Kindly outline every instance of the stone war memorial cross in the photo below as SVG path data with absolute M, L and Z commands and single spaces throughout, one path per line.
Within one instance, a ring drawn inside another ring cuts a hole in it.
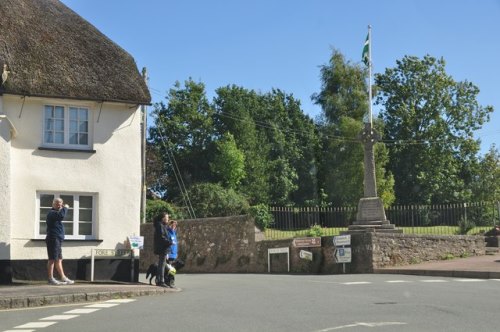
M 359 200 L 356 220 L 348 228 L 347 233 L 368 232 L 381 232 L 402 233 L 402 230 L 397 230 L 386 217 L 382 200 L 377 196 L 375 165 L 374 150 L 374 146 L 381 137 L 373 128 L 372 114 L 371 67 L 371 28 L 369 25 L 369 29 L 362 55 L 362 60 L 369 67 L 368 90 L 369 114 L 368 119 L 370 120 L 364 124 L 364 128 L 358 137 L 363 144 L 364 148 L 364 196 Z

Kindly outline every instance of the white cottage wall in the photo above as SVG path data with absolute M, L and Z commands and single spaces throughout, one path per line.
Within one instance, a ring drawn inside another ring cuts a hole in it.
M 38 211 L 36 204 L 36 196 L 38 191 L 91 193 L 96 195 L 96 240 L 80 241 L 66 240 L 63 246 L 64 259 L 77 259 L 89 257 L 92 248 L 125 248 L 127 235 L 139 235 L 140 219 L 141 150 L 140 143 L 140 110 L 138 106 L 133 105 L 64 100 L 52 100 L 28 97 L 24 100 L 16 96 L 5 97 L 4 103 L 18 132 L 16 139 L 12 140 L 11 159 L 12 170 L 11 225 L 11 260 L 46 259 L 45 242 L 36 240 Z M 71 151 L 41 150 L 43 129 L 43 110 L 45 104 L 59 104 L 88 107 L 91 114 L 92 151 Z
M 10 259 L 10 246 L 11 228 L 10 219 L 11 175 L 10 161 L 11 143 L 11 125 L 5 118 L 0 120 L 0 260 Z M 0 95 L 0 114 L 6 115 L 4 112 L 3 101 L 3 97 Z

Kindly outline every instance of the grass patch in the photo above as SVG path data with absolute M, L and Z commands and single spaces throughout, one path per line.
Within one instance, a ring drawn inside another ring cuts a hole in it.
M 404 234 L 431 235 L 457 235 L 459 231 L 459 226 L 438 226 L 416 227 L 395 227 L 398 229 L 402 229 Z M 266 239 L 283 239 L 309 236 L 310 232 L 310 228 L 298 230 L 280 230 L 271 228 L 267 228 L 265 232 Z M 347 231 L 347 227 L 336 227 L 332 228 L 321 228 L 323 236 L 335 236 L 340 235 L 340 232 Z M 480 227 L 475 227 L 466 234 L 470 235 L 479 235 L 491 229 L 493 226 L 482 226 Z

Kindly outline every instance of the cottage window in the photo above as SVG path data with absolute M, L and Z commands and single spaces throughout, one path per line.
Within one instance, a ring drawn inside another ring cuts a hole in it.
M 37 196 L 38 215 L 37 230 L 37 238 L 44 238 L 46 234 L 46 219 L 47 213 L 52 209 L 52 203 L 55 198 L 59 198 L 63 199 L 65 204 L 69 204 L 70 208 L 63 222 L 65 230 L 65 239 L 96 239 L 96 206 L 96 195 L 83 193 L 76 194 L 66 193 L 47 193 L 39 192 Z
M 45 146 L 78 149 L 86 149 L 90 148 L 89 129 L 89 121 L 90 113 L 88 108 L 82 107 L 69 106 L 45 105 L 44 108 L 44 119 L 43 142 Z

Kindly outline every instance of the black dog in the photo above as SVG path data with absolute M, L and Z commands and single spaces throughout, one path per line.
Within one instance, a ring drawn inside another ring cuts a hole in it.
M 155 279 L 155 284 L 156 282 L 156 277 L 158 269 L 158 265 L 159 264 L 155 263 L 150 265 L 146 273 L 146 279 L 150 278 L 149 279 L 149 284 L 152 285 L 152 281 L 154 277 Z M 171 265 L 178 271 L 186 264 L 181 260 L 175 260 Z M 165 276 L 167 276 L 168 272 L 168 267 L 166 267 L 165 272 Z

